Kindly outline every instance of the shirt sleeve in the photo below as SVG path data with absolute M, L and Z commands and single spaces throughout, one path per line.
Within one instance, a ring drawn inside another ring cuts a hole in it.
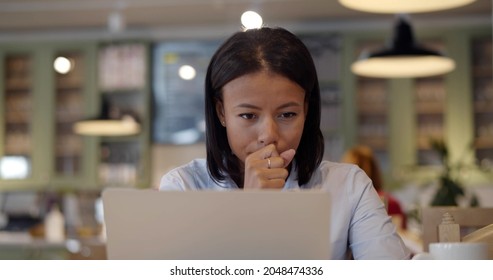
M 210 178 L 208 174 L 206 163 L 205 159 L 196 159 L 184 165 L 175 168 L 165 174 L 161 179 L 159 189 L 161 191 L 193 191 L 207 189 L 214 189 L 215 185 Z
M 349 242 L 351 251 L 355 259 L 410 259 L 411 254 L 398 234 L 395 227 L 387 213 L 384 205 L 373 186 L 371 181 L 365 173 L 358 169 L 354 175 L 354 180 L 348 191 L 352 192 L 351 198 L 353 207 L 353 213 L 349 230 Z
M 184 191 L 185 189 L 185 183 L 183 179 L 176 170 L 173 170 L 162 176 L 159 189 L 161 191 Z

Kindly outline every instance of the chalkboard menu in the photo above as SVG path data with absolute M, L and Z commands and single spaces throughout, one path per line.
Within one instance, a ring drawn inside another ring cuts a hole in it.
M 204 82 L 208 64 L 214 52 L 219 46 L 219 42 L 204 41 L 206 42 L 180 42 L 160 43 L 155 45 L 153 51 L 153 111 L 152 136 L 154 142 L 158 143 L 182 145 L 205 141 L 204 89 Z

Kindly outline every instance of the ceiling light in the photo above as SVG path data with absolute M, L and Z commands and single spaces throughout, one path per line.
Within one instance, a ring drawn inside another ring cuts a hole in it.
M 117 120 L 105 119 L 96 119 L 80 121 L 74 125 L 74 129 L 75 133 L 83 135 L 94 136 L 124 136 L 137 134 L 140 130 L 140 125 L 130 116 L 123 116 L 122 119 Z
M 178 73 L 181 79 L 186 80 L 190 80 L 194 79 L 196 75 L 196 71 L 192 66 L 188 65 L 184 65 L 180 67 Z
M 451 59 L 444 56 L 437 51 L 418 46 L 415 42 L 412 28 L 403 15 L 399 16 L 395 27 L 393 40 L 390 48 L 383 49 L 372 53 L 362 52 L 358 61 L 354 62 L 351 67 L 353 73 L 362 76 L 377 78 L 410 78 L 432 76 L 444 74 L 452 71 L 455 67 L 455 62 Z
M 71 60 L 65 57 L 61 56 L 58 56 L 54 61 L 53 66 L 56 72 L 60 73 L 61 74 L 66 74 L 72 70 L 73 68 L 73 64 Z
M 140 131 L 140 125 L 136 118 L 130 114 L 124 114 L 116 113 L 110 114 L 110 110 L 108 102 L 103 100 L 102 109 L 100 116 L 93 118 L 82 120 L 75 123 L 73 127 L 74 132 L 78 134 L 92 136 L 125 136 L 138 134 Z
M 30 163 L 29 159 L 23 156 L 4 156 L 0 158 L 0 178 L 5 179 L 24 179 L 28 177 L 30 172 Z
M 247 11 L 242 14 L 241 18 L 241 22 L 245 29 L 257 29 L 262 27 L 263 21 L 262 17 L 257 13 L 253 11 Z
M 107 21 L 109 31 L 113 33 L 117 33 L 122 32 L 125 28 L 126 26 L 124 17 L 121 11 L 117 10 L 119 11 L 112 11 L 108 16 L 108 23 Z
M 393 14 L 400 13 L 411 13 L 430 12 L 435 11 L 455 8 L 475 2 L 475 0 L 338 0 L 342 5 L 348 8 L 364 12 L 381 13 L 389 13 Z

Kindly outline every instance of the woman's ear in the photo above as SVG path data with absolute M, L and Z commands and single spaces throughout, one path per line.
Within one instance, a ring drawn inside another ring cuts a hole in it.
M 222 101 L 218 100 L 215 105 L 216 113 L 220 121 L 223 126 L 226 126 L 224 112 L 224 107 Z

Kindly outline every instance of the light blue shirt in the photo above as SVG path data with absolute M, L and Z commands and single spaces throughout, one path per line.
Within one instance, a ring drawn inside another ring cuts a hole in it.
M 369 177 L 356 165 L 323 161 L 313 175 L 311 179 L 304 187 L 325 190 L 331 193 L 332 206 L 331 237 L 333 259 L 347 259 L 347 252 L 349 247 L 355 259 L 409 259 L 411 254 L 397 233 L 396 229 L 386 211 L 383 203 L 375 190 Z M 172 170 L 162 177 L 159 189 L 163 191 L 176 190 L 184 191 L 193 190 L 213 190 L 222 191 L 234 189 L 238 189 L 237 185 L 229 178 L 223 182 L 218 183 L 213 180 L 208 173 L 205 159 L 196 159 L 185 165 Z M 291 171 L 283 190 L 300 190 L 296 176 L 296 172 Z

